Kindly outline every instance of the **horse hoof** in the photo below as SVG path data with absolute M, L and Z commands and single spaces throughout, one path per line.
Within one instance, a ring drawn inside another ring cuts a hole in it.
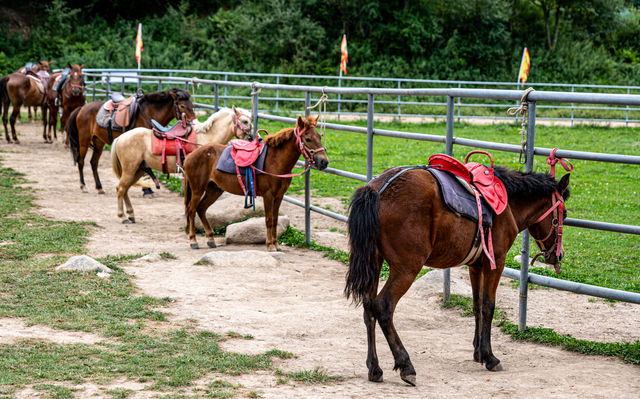
M 217 247 L 215 241 L 213 240 L 209 240 L 211 241 L 207 241 L 207 245 L 211 248 L 215 248 Z
M 149 199 L 153 199 L 156 198 L 156 194 L 152 192 L 153 193 L 147 193 L 143 194 L 143 198 Z
M 492 368 L 488 370 L 496 372 L 499 371 L 504 371 L 504 369 L 500 362 L 497 364 Z
M 191 249 L 197 250 L 198 248 L 199 250 L 199 245 L 196 243 L 191 243 L 190 245 Z
M 105 194 L 105 191 L 102 189 L 98 189 L 98 194 L 103 195 Z
M 82 186 L 80 187 L 82 192 L 84 193 L 88 193 L 88 191 L 85 186 Z
M 371 372 L 368 376 L 369 381 L 378 383 L 382 383 L 383 381 L 383 374 L 382 370 L 378 368 L 372 375 Z
M 124 224 L 132 224 L 136 223 L 134 217 L 130 217 L 126 219 L 123 219 L 122 222 Z
M 410 374 L 412 375 L 401 376 L 401 379 L 411 386 L 416 386 L 416 375 L 414 374 Z

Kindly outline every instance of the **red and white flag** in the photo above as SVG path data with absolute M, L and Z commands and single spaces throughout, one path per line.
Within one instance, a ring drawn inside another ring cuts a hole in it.
M 137 33 L 135 47 L 135 56 L 137 61 L 138 67 L 139 70 L 140 68 L 141 56 L 142 50 L 143 52 L 142 31 L 142 25 L 143 24 L 139 23 Z
M 525 46 L 523 53 L 521 64 L 518 77 L 521 84 L 521 88 L 524 84 L 528 79 L 530 64 L 530 56 L 527 48 Z
M 347 70 L 346 65 L 348 62 L 348 58 L 347 43 L 346 34 L 343 34 L 343 38 L 342 39 L 340 48 L 341 50 L 341 56 L 340 69 L 345 75 L 347 74 Z

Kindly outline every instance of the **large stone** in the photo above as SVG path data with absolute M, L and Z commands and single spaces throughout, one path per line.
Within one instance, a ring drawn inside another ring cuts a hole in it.
M 92 258 L 85 255 L 81 255 L 72 257 L 65 263 L 56 267 L 55 271 L 65 271 L 88 272 L 99 272 L 110 273 L 113 271 L 111 269 L 97 261 Z
M 262 197 L 256 197 L 255 200 L 256 209 L 254 213 L 253 208 L 244 209 L 244 196 L 234 195 L 225 192 L 207 211 L 207 218 L 210 225 L 214 228 L 225 226 L 231 223 L 236 223 L 254 217 L 264 216 L 265 214 Z M 199 216 L 195 215 L 194 222 L 196 228 L 203 229 Z
M 266 230 L 265 217 L 253 218 L 242 222 L 229 225 L 226 230 L 226 240 L 227 244 L 262 244 L 266 242 Z M 278 239 L 286 230 L 290 223 L 289 218 L 285 215 L 280 215 L 278 219 L 277 234 Z
M 200 259 L 200 263 L 202 263 L 218 267 L 231 267 L 236 268 L 240 267 L 257 266 L 262 268 L 269 267 L 277 267 L 280 263 L 279 256 L 274 256 L 268 252 L 253 250 L 246 250 L 244 251 L 217 251 L 209 252 Z
M 430 297 L 429 296 L 442 294 L 443 290 L 443 271 L 439 269 L 434 269 L 424 275 L 414 282 L 410 289 L 410 290 L 413 295 Z M 451 275 L 450 284 L 450 293 L 465 296 L 472 296 L 472 288 L 468 283 Z
M 136 262 L 157 262 L 162 260 L 162 256 L 156 252 L 152 252 L 152 253 L 146 255 L 139 258 L 134 261 Z

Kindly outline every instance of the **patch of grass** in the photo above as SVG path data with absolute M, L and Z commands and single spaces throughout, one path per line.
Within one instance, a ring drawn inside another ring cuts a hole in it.
M 179 193 L 182 193 L 182 179 L 177 178 L 173 176 L 167 176 L 166 174 L 160 173 L 156 171 L 156 174 L 159 182 L 163 184 L 168 190 Z
M 125 399 L 129 397 L 134 391 L 129 389 L 120 388 L 116 388 L 116 389 L 107 390 L 106 393 L 110 395 L 113 399 Z
M 297 357 L 297 356 L 290 352 L 277 349 L 273 349 L 265 353 L 267 356 L 276 357 L 283 359 L 288 359 Z
M 231 338 L 240 338 L 248 340 L 250 340 L 254 338 L 253 335 L 249 334 L 243 335 L 239 333 L 232 331 L 228 331 L 226 335 Z
M 177 259 L 177 256 L 169 252 L 162 252 L 159 254 L 162 259 L 167 260 L 173 260 Z
M 324 252 L 324 254 L 327 258 L 340 261 L 347 265 L 349 262 L 349 254 L 343 251 L 319 245 L 312 240 L 310 244 L 306 244 L 304 233 L 291 227 L 288 227 L 279 240 L 279 243 L 287 245 L 296 248 L 307 248 L 318 251 Z
M 507 319 L 503 312 L 496 308 L 494 315 L 494 323 L 499 326 L 502 332 L 511 336 L 514 340 L 518 340 L 538 343 L 553 346 L 558 346 L 569 351 L 590 355 L 613 356 L 617 357 L 628 363 L 635 364 L 640 364 L 640 341 L 632 342 L 604 343 L 577 339 L 575 338 L 557 333 L 551 329 L 546 328 L 528 327 L 522 332 L 518 331 L 518 326 Z M 457 308 L 462 310 L 464 316 L 473 315 L 473 303 L 472 298 L 452 294 L 449 301 L 443 304 L 443 307 L 450 308 Z
M 290 380 L 292 380 L 308 384 L 312 384 L 325 383 L 333 381 L 341 380 L 343 376 L 335 375 L 331 375 L 327 374 L 326 370 L 320 368 L 316 368 L 312 370 L 304 370 L 296 372 L 292 372 L 287 374 Z
M 205 398 L 217 398 L 222 399 L 234 397 L 236 394 L 236 390 L 242 386 L 236 386 L 231 383 L 227 381 L 221 380 L 216 380 L 206 385 L 208 386 L 205 393 Z
M 39 385 L 34 385 L 34 389 L 44 392 L 46 395 L 45 397 L 53 399 L 73 399 L 73 394 L 71 390 L 65 387 L 56 385 L 48 384 L 37 384 Z

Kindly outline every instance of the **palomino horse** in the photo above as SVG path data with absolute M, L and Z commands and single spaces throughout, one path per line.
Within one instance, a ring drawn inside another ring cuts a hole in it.
M 386 171 L 367 185 L 356 190 L 351 203 L 348 224 L 350 247 L 350 264 L 346 279 L 345 295 L 363 304 L 368 343 L 367 367 L 369 381 L 379 382 L 383 381 L 383 373 L 378 363 L 375 341 L 375 324 L 379 323 L 395 359 L 394 370 L 399 369 L 401 379 L 415 386 L 416 372 L 393 324 L 393 314 L 398 302 L 412 284 L 423 265 L 443 269 L 460 265 L 468 254 L 476 235 L 477 223 L 453 213 L 446 208 L 437 182 L 429 171 L 422 169 L 412 169 L 392 179 L 401 168 L 393 168 Z M 504 183 L 508 196 L 508 204 L 502 214 L 493 216 L 492 236 L 496 267 L 492 270 L 489 258 L 482 253 L 467 263 L 473 292 L 473 308 L 475 317 L 474 360 L 485 364 L 487 370 L 498 371 L 503 369 L 491 348 L 491 330 L 497 288 L 508 251 L 519 232 L 528 229 L 544 252 L 545 262 L 557 265 L 563 256 L 561 241 L 561 222 L 566 216 L 563 203 L 569 196 L 569 174 L 565 174 L 559 182 L 549 174 L 537 173 L 525 173 L 498 167 L 494 173 Z M 389 265 L 390 275 L 382 290 L 378 293 L 379 274 L 385 259 Z M 380 190 L 386 183 L 390 183 L 380 195 Z
M 152 154 L 152 130 L 145 128 L 136 128 L 123 134 L 113 141 L 111 151 L 112 167 L 116 176 L 119 180 L 116 188 L 118 201 L 118 217 L 124 217 L 123 202 L 126 204 L 128 217 L 123 219 L 122 223 L 135 223 L 134 212 L 128 194 L 129 188 L 146 173 L 149 173 L 149 168 L 159 171 L 163 170 L 162 156 Z M 239 139 L 248 140 L 253 140 L 251 116 L 233 107 L 233 109 L 224 108 L 213 114 L 204 122 L 192 125 L 196 135 L 197 146 L 212 143 L 225 144 L 234 136 Z M 177 173 L 177 161 L 176 156 L 166 156 L 166 173 Z
M 22 105 L 37 107 L 44 107 L 46 89 L 46 85 L 36 73 L 30 70 L 28 74 L 14 73 L 0 79 L 0 100 L 2 104 L 2 118 L 7 142 L 11 142 L 7 125 L 7 121 L 9 105 L 11 102 L 12 108 L 10 123 L 12 136 L 15 143 L 19 143 L 16 132 L 15 125 L 16 121 L 20 114 L 20 109 Z M 46 121 L 43 113 L 43 123 L 44 127 L 43 136 L 46 142 L 48 142 L 46 135 Z M 42 77 L 49 76 L 45 73 Z
M 99 126 L 96 121 L 96 115 L 105 101 L 93 101 L 73 111 L 70 116 L 66 127 L 69 137 L 72 156 L 78 167 L 80 178 L 80 187 L 83 192 L 87 192 L 83 174 L 84 160 L 89 147 L 93 147 L 93 153 L 90 161 L 97 190 L 99 194 L 104 194 L 98 173 L 98 162 L 104 148 L 105 144 L 111 144 L 107 130 Z M 145 94 L 138 99 L 139 109 L 136 115 L 132 116 L 136 119 L 132 127 L 151 127 L 151 120 L 154 119 L 163 125 L 167 125 L 173 118 L 184 118 L 188 121 L 196 119 L 189 93 L 183 90 L 173 88 L 168 91 Z M 112 138 L 116 138 L 121 132 L 113 131 Z
M 73 65 L 68 62 L 69 74 L 62 87 L 58 87 L 56 91 L 53 89 L 56 79 L 61 76 L 61 72 L 53 74 L 49 80 L 47 91 L 47 109 L 49 113 L 48 134 L 48 139 L 52 142 L 52 130 L 53 132 L 53 137 L 57 139 L 57 127 L 58 111 L 60 106 L 62 107 L 61 126 L 61 130 L 64 131 L 68 118 L 73 110 L 84 105 L 86 101 L 86 97 L 84 87 L 84 77 L 82 71 L 85 65 Z M 65 147 L 69 147 L 69 139 L 67 135 L 65 142 Z
M 263 196 L 267 230 L 266 245 L 268 251 L 280 251 L 277 236 L 278 213 L 282 199 L 291 182 L 291 171 L 302 153 L 308 165 L 312 165 L 320 170 L 325 169 L 329 161 L 322 145 L 321 138 L 316 129 L 317 117 L 306 119 L 299 116 L 295 128 L 286 128 L 273 135 L 266 136 L 264 140 L 268 148 L 264 165 L 264 174 L 258 174 L 256 178 L 256 194 Z M 214 233 L 206 217 L 206 211 L 224 191 L 243 196 L 243 191 L 235 174 L 221 172 L 215 168 L 226 146 L 218 144 L 209 144 L 199 148 L 190 154 L 184 162 L 185 180 L 185 214 L 187 218 L 187 227 L 191 248 L 197 249 L 198 245 L 195 236 L 194 220 L 196 212 L 200 218 L 206 233 L 208 247 L 215 248 Z
M 41 60 L 37 63 L 28 63 L 24 66 L 19 69 L 16 73 L 26 74 L 28 70 L 32 72 L 39 76 L 42 72 L 50 73 L 51 68 L 50 68 L 53 61 L 47 61 Z M 32 116 L 31 106 L 28 106 L 28 121 L 31 122 L 35 119 L 37 119 L 37 108 L 34 108 L 34 116 Z M 30 69 L 27 70 L 27 66 L 30 66 Z

